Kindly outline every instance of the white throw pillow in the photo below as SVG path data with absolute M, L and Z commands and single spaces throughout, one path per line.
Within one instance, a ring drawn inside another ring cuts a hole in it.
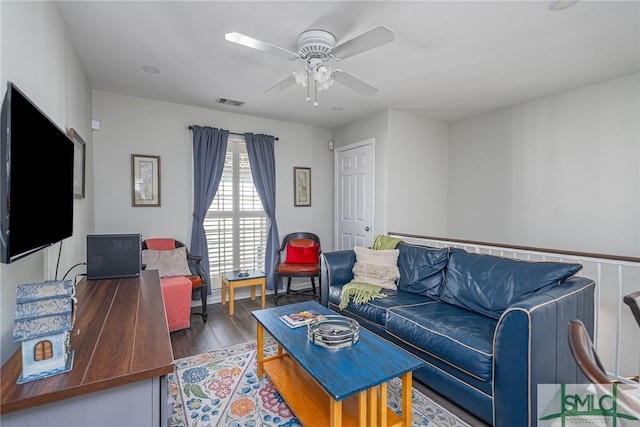
M 353 268 L 354 278 L 355 282 L 365 283 L 379 286 L 386 289 L 396 290 L 396 281 L 400 278 L 400 274 L 397 264 L 399 253 L 399 249 L 387 250 L 374 250 L 363 247 L 355 246 L 354 250 L 356 254 L 356 262 Z
M 160 277 L 191 275 L 192 273 L 189 268 L 186 256 L 186 247 L 180 247 L 172 250 L 142 250 L 142 263 L 146 265 L 146 270 L 157 269 L 159 272 Z

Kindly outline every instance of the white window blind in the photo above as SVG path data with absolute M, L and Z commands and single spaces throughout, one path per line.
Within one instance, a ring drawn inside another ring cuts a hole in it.
M 219 275 L 224 272 L 242 269 L 254 269 L 263 270 L 265 257 L 267 220 L 259 197 L 255 189 L 245 143 L 241 140 L 230 138 L 225 159 L 224 171 L 215 197 L 207 213 L 204 223 L 205 232 L 207 237 L 210 268 L 212 283 L 219 285 Z

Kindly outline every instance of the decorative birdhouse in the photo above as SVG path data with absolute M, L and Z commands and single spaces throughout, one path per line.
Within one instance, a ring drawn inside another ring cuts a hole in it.
M 73 365 L 73 353 L 69 345 L 70 335 L 73 325 L 75 299 L 73 297 L 75 289 L 71 280 L 63 281 L 49 281 L 19 285 L 17 289 L 13 342 L 21 341 L 22 355 L 22 372 L 18 380 L 19 384 L 70 371 Z

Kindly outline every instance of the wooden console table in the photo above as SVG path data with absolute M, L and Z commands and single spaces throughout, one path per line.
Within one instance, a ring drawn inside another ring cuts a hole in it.
M 173 371 L 173 356 L 158 271 L 144 271 L 140 278 L 93 280 L 82 279 L 76 286 L 77 312 L 71 338 L 71 348 L 75 351 L 73 367 L 70 372 L 18 385 L 16 381 L 21 371 L 21 350 L 17 351 L 0 369 L 0 421 L 3 427 L 13 425 L 37 425 L 38 420 L 46 421 L 43 425 L 146 425 L 155 427 L 166 423 L 166 383 L 163 377 Z

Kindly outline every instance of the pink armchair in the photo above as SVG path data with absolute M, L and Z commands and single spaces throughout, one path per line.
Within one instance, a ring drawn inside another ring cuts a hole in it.
M 201 313 L 194 313 L 202 316 L 203 322 L 207 322 L 207 298 L 208 282 L 200 265 L 201 257 L 190 255 L 184 244 L 171 238 L 145 239 L 142 244 L 142 259 L 146 269 L 159 269 L 166 314 L 170 332 L 190 327 L 191 303 L 191 295 L 199 292 L 202 303 Z

